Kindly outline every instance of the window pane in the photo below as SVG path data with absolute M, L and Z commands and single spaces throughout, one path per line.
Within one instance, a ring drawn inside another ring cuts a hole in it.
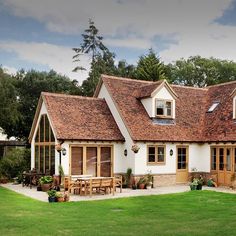
M 45 172 L 46 174 L 50 174 L 49 163 L 49 146 L 45 146 Z
M 49 121 L 46 115 L 45 117 L 45 142 L 49 142 Z
M 216 170 L 216 148 L 212 148 L 212 152 L 211 163 L 211 168 L 212 170 Z
M 224 150 L 225 149 L 221 148 L 219 150 L 219 170 L 224 170 Z
M 149 147 L 148 150 L 148 162 L 155 162 L 155 147 Z
M 111 147 L 101 147 L 101 171 L 100 169 L 101 176 L 106 177 L 110 177 L 111 175 Z
M 39 128 L 38 128 L 35 139 L 35 142 L 39 142 Z
M 185 148 L 178 148 L 178 169 L 186 169 L 187 167 L 187 162 L 186 164 L 187 160 L 187 154 L 186 156 L 187 152 L 187 149 Z
M 171 102 L 166 102 L 166 114 L 167 116 L 171 116 L 172 114 L 171 113 L 172 111 L 171 106 Z
M 38 172 L 39 170 L 39 147 L 37 146 L 35 146 L 35 168 Z
M 86 170 L 86 174 L 94 176 L 97 176 L 97 147 L 87 147 L 87 148 L 86 152 L 87 150 Z
M 40 146 L 40 172 L 44 173 L 44 146 Z
M 83 173 L 83 148 L 81 147 L 72 147 L 71 152 L 72 152 L 71 155 L 71 174 L 74 175 L 82 175 Z
M 55 138 L 52 131 L 51 126 L 50 128 L 50 134 L 51 142 L 54 142 L 55 140 Z
M 158 147 L 158 160 L 156 161 L 160 162 L 164 162 L 165 160 L 164 156 L 165 158 L 165 152 L 164 147 Z
M 156 106 L 157 106 L 156 109 L 156 114 L 159 115 L 164 115 L 164 101 L 157 101 Z
M 229 148 L 227 148 L 226 164 L 226 169 L 227 171 L 231 171 L 231 149 Z
M 55 147 L 56 146 L 52 145 L 50 147 L 50 169 L 51 175 L 54 175 L 55 173 Z
M 40 142 L 44 142 L 44 116 L 42 116 L 40 122 Z

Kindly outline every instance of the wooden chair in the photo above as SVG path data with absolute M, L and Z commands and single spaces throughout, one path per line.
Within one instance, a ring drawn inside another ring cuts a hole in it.
M 122 193 L 122 175 L 115 175 L 114 178 L 115 192 L 116 190 L 116 188 L 120 188 L 120 193 Z
M 80 194 L 81 186 L 80 181 L 74 180 L 71 176 L 68 180 L 68 192 L 71 193 L 76 194 Z
M 114 196 L 114 189 L 113 182 L 113 178 L 108 178 L 110 179 L 101 179 L 101 183 L 100 190 L 104 191 L 105 194 L 108 193 L 108 189 L 110 193 L 112 192 Z
M 94 190 L 96 190 L 96 192 L 99 192 L 101 187 L 101 179 L 93 179 L 91 178 L 89 182 L 89 186 L 87 186 L 87 190 L 89 190 L 90 196 L 91 197 Z

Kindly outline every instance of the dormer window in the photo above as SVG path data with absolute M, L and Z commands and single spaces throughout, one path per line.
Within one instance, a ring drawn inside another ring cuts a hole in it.
M 159 117 L 163 117 L 172 118 L 173 116 L 173 108 L 172 110 L 173 105 L 172 104 L 173 102 L 169 100 L 156 99 L 156 116 Z

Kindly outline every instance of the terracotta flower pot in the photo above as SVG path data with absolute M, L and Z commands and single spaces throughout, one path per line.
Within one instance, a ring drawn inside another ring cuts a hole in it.
M 51 183 L 49 184 L 41 184 L 41 187 L 43 192 L 47 192 L 51 187 Z
M 142 184 L 139 184 L 139 189 L 144 189 L 145 188 L 145 184 L 144 183 L 140 183 Z
M 57 197 L 57 202 L 64 202 L 64 197 Z

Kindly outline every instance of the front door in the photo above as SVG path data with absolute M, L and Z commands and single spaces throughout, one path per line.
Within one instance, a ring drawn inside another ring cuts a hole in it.
M 218 180 L 218 184 L 221 185 L 230 186 L 231 184 L 231 180 L 233 173 L 234 175 L 236 164 L 235 166 L 236 160 L 236 148 L 228 146 L 229 147 L 212 147 L 211 150 L 211 170 L 212 174 L 217 174 Z
M 184 183 L 188 182 L 188 147 L 184 146 L 180 146 L 178 147 L 177 148 L 177 162 L 176 179 L 176 183 Z

